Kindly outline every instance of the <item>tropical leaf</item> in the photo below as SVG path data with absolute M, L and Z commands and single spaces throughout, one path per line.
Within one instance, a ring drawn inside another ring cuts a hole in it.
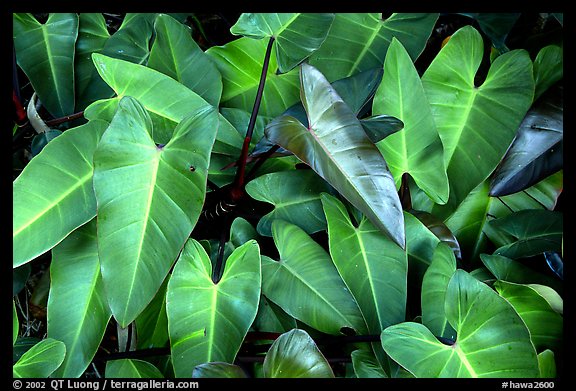
M 32 14 L 14 13 L 13 18 L 13 26 L 14 46 L 17 62 L 27 76 L 43 105 L 53 117 L 59 118 L 73 113 L 75 101 L 74 88 L 74 50 L 78 32 L 78 16 L 74 13 L 50 13 L 47 22 L 41 25 Z
M 180 23 L 170 16 L 160 14 L 154 22 L 155 38 L 150 53 L 147 66 L 171 77 L 202 97 L 214 107 L 218 106 L 222 90 L 222 82 L 220 74 L 211 58 L 202 51 L 192 37 L 190 28 L 184 24 Z
M 13 289 L 13 296 L 18 295 L 22 290 L 26 284 L 30 275 L 31 271 L 31 265 L 32 264 L 28 263 L 13 269 L 12 277 Z
M 274 219 L 281 219 L 297 225 L 305 231 L 310 234 L 326 229 L 326 222 L 320 200 L 320 193 L 332 191 L 330 186 L 311 170 L 295 170 L 291 171 L 282 171 L 263 175 L 253 180 L 246 185 L 246 192 L 254 199 L 274 205 L 274 210 L 262 217 L 259 221 L 257 227 L 258 233 L 265 236 L 272 236 L 271 226 Z
M 14 299 L 13 301 L 13 345 L 15 344 L 18 337 L 19 331 L 19 322 L 15 304 Z
M 191 116 L 181 122 L 175 129 L 171 140 L 163 147 L 157 146 L 152 137 L 154 129 L 151 120 L 143 106 L 135 98 L 127 97 L 120 102 L 118 111 L 100 142 L 94 156 L 94 189 L 98 205 L 98 241 L 102 274 L 109 304 L 114 316 L 123 328 L 133 321 L 152 299 L 162 283 L 197 221 L 204 202 L 207 172 L 210 153 L 217 130 L 217 118 L 215 110 L 204 111 Z
M 201 364 L 195 367 L 192 374 L 192 378 L 246 378 L 248 377 L 244 371 L 240 366 L 223 362 L 211 362 L 209 363 Z
M 62 342 L 51 338 L 47 338 L 42 340 L 30 348 L 13 366 L 13 378 L 48 378 L 61 364 L 65 358 L 66 350 L 66 345 Z
M 444 146 L 444 155 L 450 187 L 449 199 L 446 205 L 438 205 L 433 208 L 432 213 L 444 219 L 450 216 L 471 191 L 488 177 L 500 161 L 514 137 L 517 128 L 532 102 L 534 87 L 532 72 L 532 63 L 527 52 L 522 50 L 514 50 L 501 55 L 492 63 L 485 80 L 481 86 L 475 86 L 475 75 L 482 60 L 484 44 L 480 35 L 472 26 L 466 26 L 457 31 L 432 62 L 422 77 L 423 86 L 431 106 L 435 122 Z
M 357 334 L 366 332 L 366 326 L 361 313 L 355 300 L 342 280 L 332 262 L 329 255 L 319 244 L 314 241 L 299 227 L 281 220 L 275 220 L 272 224 L 272 232 L 275 243 L 280 255 L 279 262 L 263 255 L 262 271 L 263 277 L 262 293 L 269 299 L 281 307 L 288 314 L 320 331 L 330 334 L 337 335 L 349 332 L 348 328 Z
M 464 13 L 462 14 L 475 20 L 478 24 L 478 25 L 491 41 L 494 48 L 500 52 L 505 52 L 510 51 L 506 45 L 506 38 L 520 16 L 520 13 L 505 13 L 502 12 L 498 13 Z
M 554 84 L 563 78 L 563 51 L 561 47 L 554 45 L 550 45 L 541 49 L 538 53 L 534 61 L 533 67 L 534 67 L 535 90 L 534 101 L 537 101 L 543 93 L 549 89 Z
M 100 262 L 98 256 L 98 244 L 96 238 L 96 220 L 94 219 L 72 233 L 52 251 L 52 261 L 50 265 L 50 274 L 51 286 L 48 301 L 47 317 L 48 321 L 48 336 L 63 342 L 66 346 L 66 356 L 63 363 L 54 373 L 54 377 L 64 377 L 73 378 L 80 377 L 90 364 L 99 347 L 107 327 L 111 314 L 108 307 L 100 270 Z
M 378 362 L 375 356 L 370 352 L 363 350 L 357 349 L 359 350 L 354 350 L 351 354 L 352 363 L 356 377 L 361 378 L 386 378 L 388 377 Z
M 563 342 L 563 319 L 562 315 L 555 311 L 547 300 L 540 294 L 539 289 L 545 286 L 539 286 L 518 284 L 502 281 L 497 281 L 494 285 L 496 291 L 512 305 L 523 320 L 530 332 L 532 341 L 537 351 L 542 351 L 547 348 L 555 350 L 559 349 Z M 559 296 L 554 292 L 557 297 Z
M 212 264 L 203 247 L 193 239 L 189 239 L 175 267 L 168 285 L 166 304 L 173 365 L 176 377 L 190 377 L 197 365 L 218 361 L 232 363 L 256 315 L 260 296 L 261 272 L 259 248 L 256 241 L 250 240 L 235 250 L 226 261 L 224 272 L 218 283 L 212 281 Z
M 486 285 L 478 281 L 462 270 L 457 270 L 450 280 L 446 293 L 445 309 L 448 320 L 457 332 L 456 342 L 452 345 L 445 345 L 438 341 L 424 325 L 418 323 L 406 322 L 388 327 L 381 334 L 382 345 L 387 353 L 397 362 L 417 377 L 537 377 L 539 373 L 537 355 L 530 339 L 530 333 L 520 317 L 509 303 Z
M 42 152 L 31 160 L 13 183 L 13 268 L 22 265 L 49 250 L 66 237 L 69 233 L 90 220 L 96 215 L 96 202 L 92 186 L 92 176 L 93 168 L 92 157 L 99 141 L 107 126 L 104 121 L 90 121 L 89 123 L 67 131 L 47 145 Z
M 382 14 L 374 13 L 337 13 L 327 38 L 320 48 L 310 56 L 309 63 L 320 70 L 331 82 L 371 68 L 381 68 L 389 46 L 394 36 L 405 46 L 412 60 L 416 60 L 424 48 L 438 18 L 438 13 L 423 14 L 419 13 L 394 13 L 383 21 Z
M 557 378 L 556 365 L 554 356 L 554 352 L 548 349 L 538 354 L 538 358 L 540 370 L 540 378 Z
M 212 46 L 205 52 L 212 57 L 222 76 L 223 88 L 221 100 L 221 106 L 239 108 L 248 112 L 252 111 L 255 98 L 260 79 L 267 44 L 266 40 L 255 40 L 248 37 L 242 37 L 223 46 Z M 261 105 L 258 114 L 269 117 L 274 117 L 281 114 L 298 100 L 298 74 L 296 70 L 283 74 L 276 74 L 277 64 L 276 56 L 273 52 L 270 59 Z
M 446 225 L 439 219 L 435 216 L 427 212 L 412 209 L 408 212 L 416 217 L 421 222 L 442 242 L 450 246 L 457 260 L 461 260 L 462 258 L 460 246 L 456 237 Z
M 307 64 L 302 64 L 301 69 L 302 88 L 301 98 L 311 125 L 307 128 L 294 118 L 289 116 L 281 116 L 269 124 L 264 132 L 269 140 L 292 152 L 301 160 L 307 164 L 369 218 L 376 226 L 391 237 L 400 247 L 404 248 L 405 240 L 402 210 L 392 176 L 383 157 L 364 132 L 358 120 L 318 70 Z
M 134 379 L 141 378 L 162 378 L 164 377 L 158 369 L 152 364 L 146 361 L 134 359 L 121 359 L 117 360 L 111 360 L 107 361 L 105 371 L 105 378 L 130 378 Z
M 289 315 L 280 307 L 268 299 L 263 295 L 261 295 L 257 315 L 253 325 L 252 326 L 256 331 L 284 333 L 292 329 L 297 328 L 297 322 L 293 317 Z
M 275 340 L 265 357 L 263 365 L 263 371 L 266 378 L 331 378 L 335 377 L 331 367 L 326 359 L 320 351 L 313 340 L 306 331 L 299 329 L 294 329 L 283 334 Z
M 170 274 L 164 281 L 156 294 L 150 303 L 135 320 L 137 333 L 137 345 L 139 349 L 159 348 L 167 346 L 169 341 L 168 328 L 168 323 L 166 311 L 166 294 L 167 286 L 170 276 Z
M 434 119 L 418 74 L 408 53 L 397 39 L 393 38 L 387 53 L 384 65 L 384 76 L 374 98 L 373 112 L 377 114 L 387 114 L 399 118 L 404 124 L 404 129 L 376 144 L 385 158 L 395 179 L 396 188 L 399 189 L 403 174 L 408 173 L 419 187 L 436 203 L 443 204 L 447 202 L 449 191 L 448 177 L 446 175 L 443 146 L 435 126 Z

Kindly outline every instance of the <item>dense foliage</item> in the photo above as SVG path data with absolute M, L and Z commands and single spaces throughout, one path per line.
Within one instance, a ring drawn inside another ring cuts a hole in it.
M 14 67 L 13 304 L 14 377 L 555 377 L 563 372 L 563 214 L 560 200 L 563 186 L 562 14 L 327 14 L 53 14 L 13 14 Z

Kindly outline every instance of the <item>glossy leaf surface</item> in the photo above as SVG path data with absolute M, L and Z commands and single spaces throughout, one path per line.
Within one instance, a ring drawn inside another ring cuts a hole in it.
M 279 73 L 286 73 L 296 66 L 319 48 L 326 38 L 335 15 L 330 13 L 242 13 L 235 25 L 231 27 L 230 32 L 235 35 L 241 35 L 257 39 L 274 37 Z
M 331 367 L 326 359 L 320 351 L 313 340 L 306 331 L 299 329 L 294 329 L 283 334 L 275 340 L 266 355 L 263 365 L 263 371 L 266 378 L 331 378 L 335 377 Z
M 278 305 L 291 316 L 313 327 L 318 330 L 329 334 L 338 335 L 346 328 L 352 329 L 358 334 L 364 333 L 366 329 L 364 320 L 356 302 L 339 275 L 329 255 L 319 244 L 314 241 L 300 228 L 295 225 L 279 220 L 275 220 L 272 225 L 272 234 L 280 255 L 279 262 L 263 255 L 262 262 L 263 283 L 262 292 L 266 297 Z
M 98 203 L 98 243 L 102 274 L 110 307 L 115 318 L 124 327 L 134 320 L 153 298 L 192 230 L 200 214 L 204 202 L 207 172 L 210 153 L 217 130 L 216 111 L 205 111 L 183 120 L 175 129 L 172 139 L 163 147 L 158 147 L 152 137 L 154 127 L 144 107 L 133 98 L 126 97 L 120 102 L 118 111 L 100 142 L 94 156 L 94 189 Z M 192 173 L 190 167 L 196 168 Z
M 386 352 L 397 362 L 417 377 L 537 377 L 539 373 L 537 355 L 530 339 L 530 333 L 520 317 L 509 303 L 486 285 L 478 281 L 462 270 L 458 270 L 450 280 L 446 293 L 445 309 L 448 320 L 457 332 L 458 337 L 454 345 L 445 345 L 438 341 L 423 324 L 407 322 L 392 326 L 384 330 L 381 335 L 382 344 Z
M 66 352 L 66 348 L 63 342 L 51 338 L 47 338 L 42 340 L 30 348 L 13 366 L 13 378 L 47 378 L 60 366 L 64 359 Z
M 96 214 L 96 202 L 92 185 L 93 166 L 92 157 L 102 134 L 106 129 L 107 124 L 103 121 L 92 121 L 87 124 L 69 130 L 48 144 L 23 170 L 13 184 L 13 268 L 21 265 L 48 251 L 66 237 L 70 232 L 92 219 Z
M 256 241 L 251 240 L 236 249 L 227 260 L 221 280 L 215 284 L 212 280 L 212 265 L 208 255 L 199 242 L 189 239 L 175 267 L 168 286 L 166 303 L 171 349 L 174 369 L 176 377 L 191 377 L 195 366 L 205 363 L 218 361 L 232 363 L 256 315 L 260 296 L 261 274 L 259 247 Z
M 50 270 L 51 287 L 48 302 L 48 336 L 63 342 L 66 346 L 66 358 L 60 367 L 55 371 L 54 376 L 72 378 L 81 376 L 90 364 L 102 340 L 111 315 L 107 302 L 100 270 L 96 232 L 96 220 L 94 219 L 72 233 L 52 251 L 53 255 Z
M 561 47 L 554 45 L 550 45 L 541 49 L 538 53 L 534 61 L 534 77 L 536 86 L 535 91 L 534 101 L 537 101 L 543 93 L 547 91 L 549 87 L 563 78 L 563 51 Z
M 106 362 L 105 377 L 108 378 L 129 378 L 133 379 L 144 378 L 142 379 L 151 378 L 162 378 L 164 377 L 158 369 L 152 364 L 146 361 L 134 359 L 121 359 L 117 360 L 111 360 Z
M 370 352 L 363 350 L 358 349 L 352 352 L 351 355 L 352 363 L 355 373 L 358 378 L 386 378 L 388 377 L 378 362 L 375 356 Z
M 319 71 L 307 64 L 301 64 L 301 77 L 302 85 L 301 98 L 311 125 L 307 128 L 294 118 L 289 116 L 281 116 L 268 125 L 265 132 L 269 140 L 289 150 L 307 164 L 369 218 L 380 229 L 387 234 L 401 247 L 405 246 L 404 225 L 402 210 L 392 176 L 384 159 L 378 150 L 366 135 L 354 114 L 342 100 Z

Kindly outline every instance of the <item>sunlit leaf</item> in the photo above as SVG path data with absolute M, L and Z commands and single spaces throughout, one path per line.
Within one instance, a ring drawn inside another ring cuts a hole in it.
M 48 378 L 61 364 L 65 358 L 66 350 L 66 345 L 62 342 L 51 338 L 47 338 L 42 340 L 30 348 L 13 366 L 13 378 Z

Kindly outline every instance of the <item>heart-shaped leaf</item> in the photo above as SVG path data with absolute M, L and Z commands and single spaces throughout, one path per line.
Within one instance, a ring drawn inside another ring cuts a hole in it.
M 261 272 L 259 248 L 256 241 L 251 240 L 236 249 L 227 260 L 223 274 L 219 282 L 215 284 L 212 279 L 212 265 L 208 255 L 199 242 L 189 239 L 175 267 L 168 286 L 166 304 L 173 365 L 176 377 L 190 377 L 195 367 L 201 364 L 218 361 L 232 363 L 256 315 L 260 296 Z
M 391 237 L 400 247 L 404 248 L 405 242 L 403 214 L 392 176 L 384 159 L 376 147 L 365 134 L 357 118 L 334 90 L 323 75 L 315 68 L 307 64 L 301 64 L 301 78 L 302 84 L 301 99 L 308 116 L 309 128 L 304 127 L 298 120 L 289 116 L 282 116 L 276 119 L 266 127 L 265 132 L 268 139 L 293 153 L 301 160 L 307 164 L 369 218 L 376 226 Z
M 90 364 L 102 340 L 111 315 L 107 302 L 101 275 L 96 236 L 96 220 L 94 219 L 72 233 L 52 251 L 52 261 L 50 267 L 50 274 L 51 286 L 48 301 L 48 336 L 63 342 L 66 346 L 66 357 L 63 363 L 54 373 L 54 377 L 64 377 L 73 378 L 81 376 Z
M 129 378 L 133 379 L 142 378 L 164 378 L 160 371 L 152 364 L 146 361 L 134 359 L 121 359 L 117 360 L 113 360 L 107 361 L 105 371 L 105 378 Z
M 449 216 L 474 188 L 484 181 L 497 166 L 513 139 L 517 128 L 532 102 L 534 90 L 534 82 L 532 72 L 532 63 L 527 52 L 523 50 L 514 50 L 497 57 L 491 65 L 485 80 L 480 86 L 475 86 L 475 76 L 482 60 L 484 45 L 481 35 L 471 26 L 466 26 L 456 32 L 432 62 L 422 77 L 423 86 L 431 106 L 436 125 L 444 146 L 444 153 L 450 187 L 450 195 L 446 205 L 434 207 L 432 213 L 444 219 Z
M 263 365 L 264 376 L 268 378 L 331 378 L 335 377 L 331 367 L 325 357 L 320 351 L 313 340 L 306 331 L 299 329 L 294 329 L 283 334 L 275 340 L 266 355 Z
M 445 204 L 448 198 L 449 186 L 444 161 L 444 152 L 442 142 L 436 128 L 433 116 L 418 74 L 408 53 L 397 39 L 393 38 L 387 53 L 384 65 L 384 76 L 374 98 L 373 112 L 377 114 L 387 114 L 399 118 L 404 124 L 404 128 L 377 144 L 379 149 L 385 158 L 395 179 L 396 187 L 400 187 L 403 173 L 408 173 L 419 187 L 436 203 Z
M 192 37 L 190 28 L 168 15 L 160 15 L 155 19 L 154 27 L 156 35 L 150 53 L 147 66 L 171 77 L 204 98 L 207 102 L 216 107 L 219 103 L 222 90 L 222 82 L 220 74 L 211 58 L 202 51 Z
M 333 13 L 242 13 L 235 25 L 231 27 L 230 32 L 235 35 L 242 35 L 257 39 L 275 37 L 276 56 L 280 73 L 286 73 L 296 66 L 318 49 L 325 39 L 335 16 Z
M 21 265 L 48 251 L 75 229 L 92 219 L 96 214 L 96 201 L 92 187 L 92 176 L 93 168 L 92 157 L 99 141 L 107 126 L 104 121 L 90 121 L 89 123 L 67 131 L 47 145 L 40 154 L 33 158 L 16 179 L 13 184 L 13 268 Z
M 14 47 L 18 64 L 26 74 L 43 105 L 51 115 L 57 118 L 74 113 L 75 100 L 74 81 L 74 52 L 78 31 L 78 16 L 74 13 L 50 13 L 45 24 L 39 23 L 32 14 L 14 13 L 13 19 Z
M 263 175 L 253 180 L 246 185 L 246 192 L 254 199 L 274 204 L 274 210 L 261 218 L 258 223 L 257 229 L 260 234 L 266 236 L 272 236 L 271 226 L 274 219 L 281 219 L 297 225 L 310 234 L 326 229 L 326 222 L 320 200 L 320 193 L 332 191 L 330 186 L 311 170 L 294 170 L 277 172 Z
M 51 338 L 47 338 L 42 340 L 30 348 L 13 366 L 13 378 L 46 378 L 52 374 L 61 364 L 65 358 L 66 350 L 66 345 L 62 342 Z
M 329 255 L 319 244 L 314 241 L 299 227 L 281 220 L 275 220 L 272 224 L 272 234 L 281 259 L 277 261 L 263 255 L 262 266 L 263 279 L 262 292 L 269 299 L 278 305 L 290 315 L 322 332 L 335 335 L 346 332 L 345 328 L 351 329 L 358 334 L 364 333 L 366 329 L 365 322 L 354 298 L 340 277 Z
M 530 333 L 520 317 L 509 303 L 486 285 L 462 270 L 457 270 L 450 280 L 446 293 L 445 310 L 447 319 L 457 332 L 456 342 L 452 345 L 445 345 L 438 341 L 423 324 L 407 322 L 391 326 L 384 330 L 381 335 L 382 344 L 386 352 L 397 362 L 417 377 L 537 377 L 539 373 L 537 355 L 530 339 Z
M 317 68 L 331 81 L 343 78 L 371 68 L 381 68 L 389 46 L 394 36 L 405 46 L 412 60 L 416 60 L 424 48 L 438 18 L 438 13 L 394 13 L 384 20 L 380 13 L 337 13 L 327 38 L 320 48 L 310 56 L 309 63 Z
M 100 142 L 94 156 L 94 189 L 98 205 L 98 242 L 102 273 L 109 305 L 115 318 L 124 328 L 135 319 L 153 298 L 175 260 L 198 219 L 204 202 L 207 172 L 210 154 L 218 127 L 217 112 L 213 109 L 201 112 L 184 119 L 174 130 L 172 139 L 163 147 L 158 147 L 152 137 L 154 129 L 151 120 L 143 106 L 135 98 L 127 97 L 120 101 L 118 111 Z

